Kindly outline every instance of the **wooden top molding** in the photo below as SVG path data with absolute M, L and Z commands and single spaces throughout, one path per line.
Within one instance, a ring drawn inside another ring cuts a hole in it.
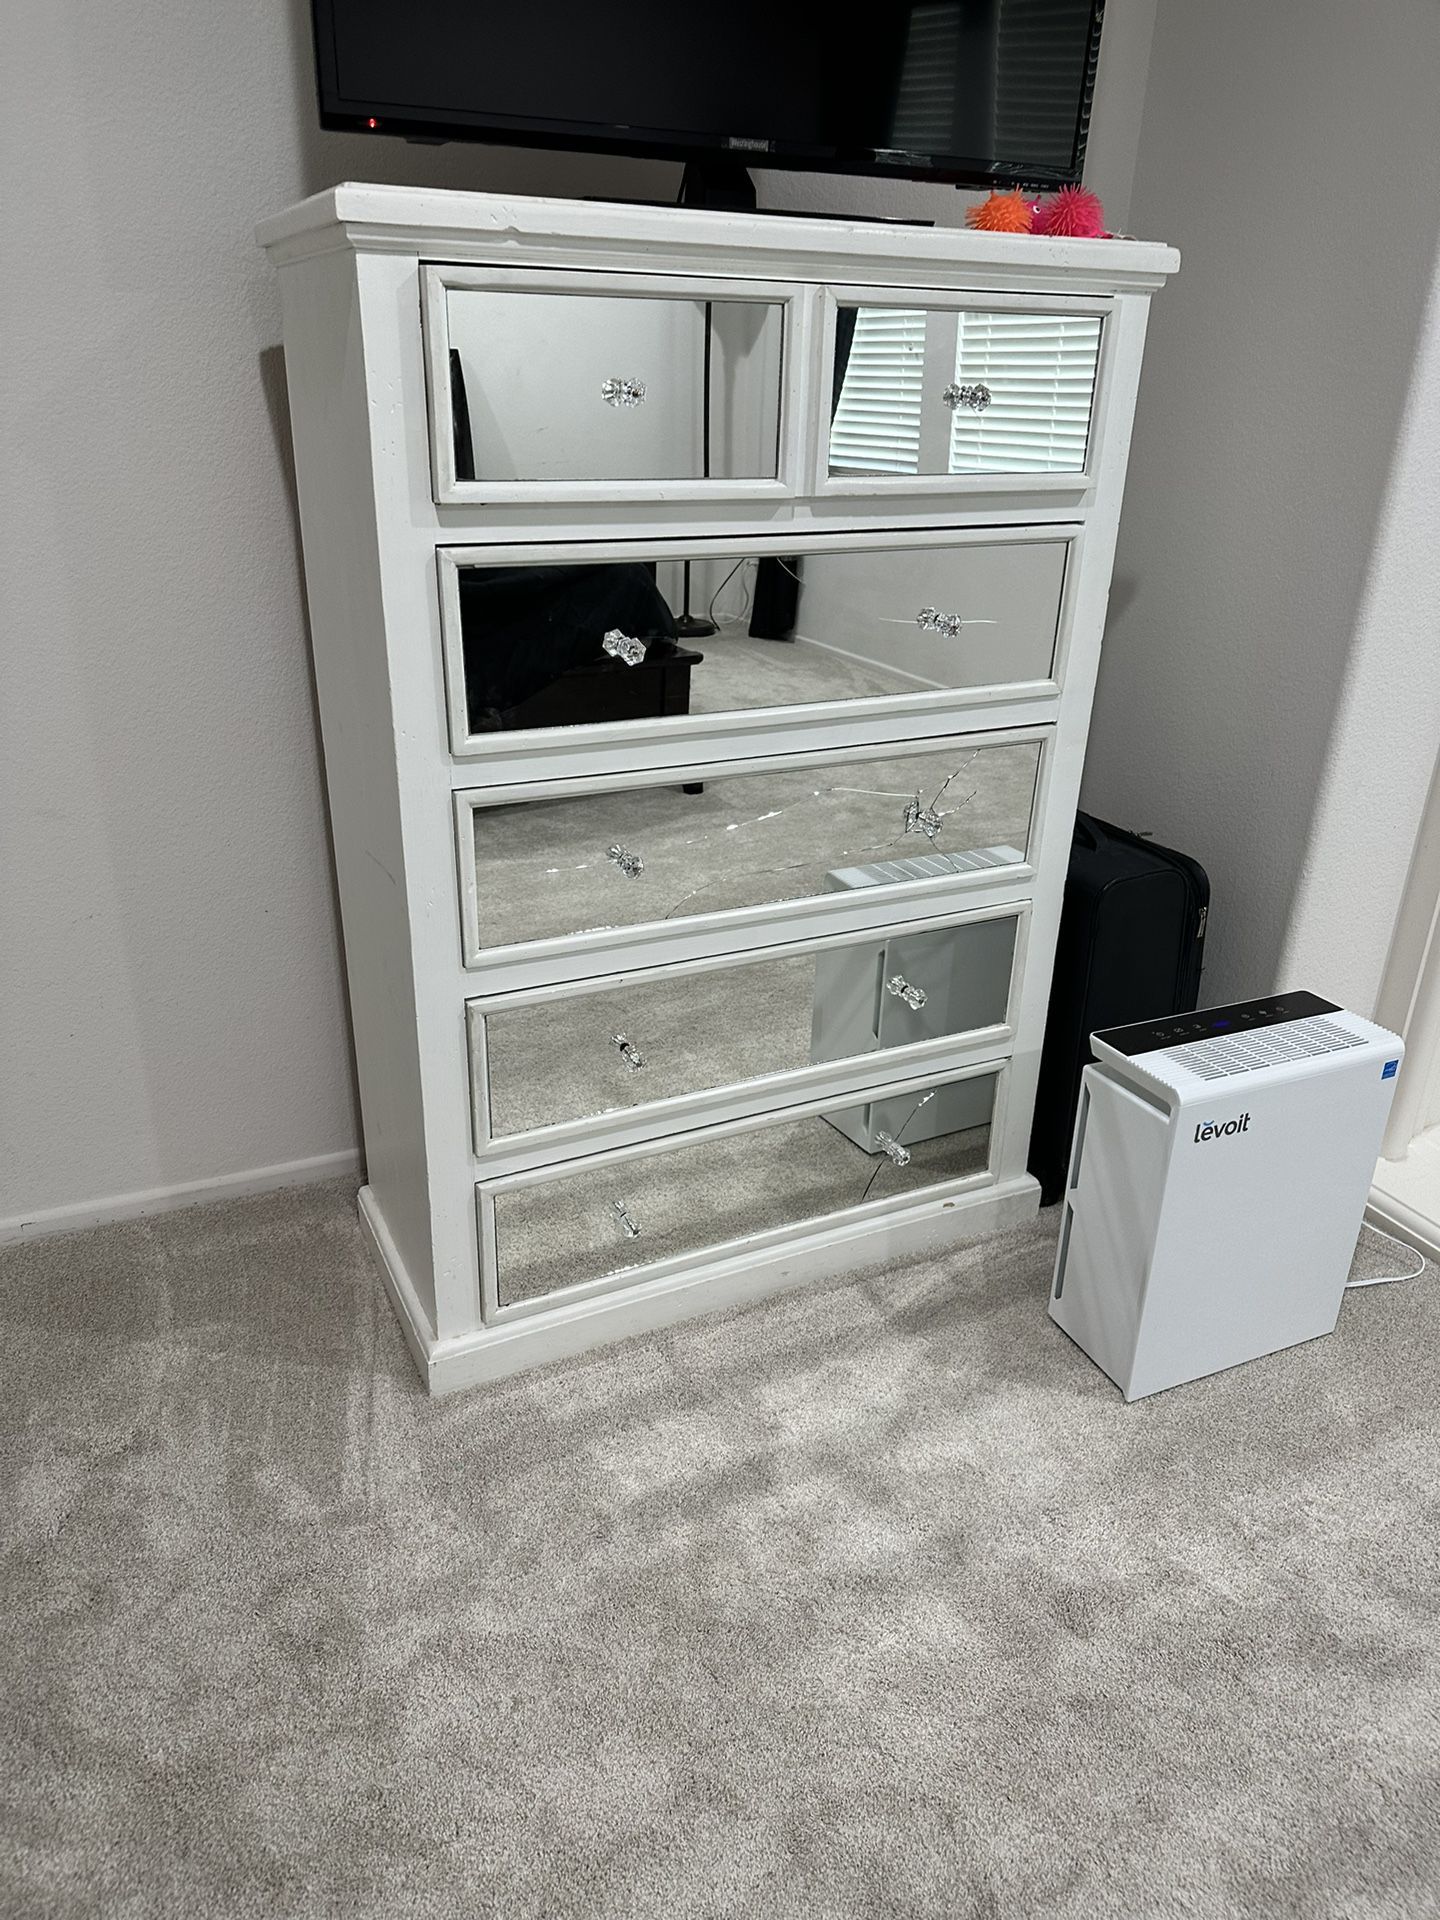
M 769 279 L 964 288 L 981 281 L 988 287 L 1099 293 L 1156 289 L 1179 268 L 1179 253 L 1161 244 L 1128 240 L 1066 240 L 859 221 L 344 183 L 307 199 L 259 224 L 255 236 L 277 265 L 333 251 L 403 254 L 455 262 L 635 270 L 638 253 L 649 270 L 701 275 L 732 274 Z

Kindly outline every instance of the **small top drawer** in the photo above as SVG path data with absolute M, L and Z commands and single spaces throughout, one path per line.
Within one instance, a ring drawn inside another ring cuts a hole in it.
M 757 496 L 785 491 L 781 486 L 782 368 L 789 291 L 759 283 L 698 282 L 632 275 L 617 283 L 595 273 L 530 275 L 461 268 L 425 268 L 425 318 L 435 500 L 439 502 L 495 502 L 510 499 L 645 498 L 664 485 L 666 497 Z
M 1092 468 L 1092 425 L 1104 312 L 1100 303 L 1044 304 L 977 295 L 971 304 L 903 306 L 878 295 L 839 295 L 833 310 L 833 408 L 821 489 L 904 485 L 905 481 L 997 482 L 1010 475 L 1009 488 L 1079 483 Z

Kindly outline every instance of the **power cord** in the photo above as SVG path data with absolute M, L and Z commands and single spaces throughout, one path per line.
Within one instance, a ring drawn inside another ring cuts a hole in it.
M 750 608 L 750 594 L 747 582 L 743 604 L 739 614 L 717 616 L 716 609 L 719 598 L 735 575 L 750 563 L 747 558 L 742 558 L 728 571 L 710 598 L 707 609 L 707 616 L 712 624 L 718 626 L 726 622 L 733 624 L 744 619 Z
M 1346 1284 L 1346 1290 L 1411 1280 L 1420 1276 L 1428 1263 L 1425 1256 L 1421 1253 L 1418 1265 L 1409 1272 L 1349 1280 Z M 1368 1230 L 1397 1247 L 1414 1254 L 1416 1250 L 1407 1243 L 1366 1221 L 1364 1225 Z

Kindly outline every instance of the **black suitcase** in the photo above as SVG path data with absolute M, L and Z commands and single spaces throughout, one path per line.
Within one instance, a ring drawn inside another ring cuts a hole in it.
M 1197 1008 L 1209 898 L 1209 879 L 1195 860 L 1083 813 L 1077 814 L 1065 890 L 1029 1154 L 1029 1170 L 1041 1185 L 1043 1205 L 1056 1201 L 1063 1190 L 1083 1067 L 1090 1061 L 1089 1036 L 1098 1030 Z

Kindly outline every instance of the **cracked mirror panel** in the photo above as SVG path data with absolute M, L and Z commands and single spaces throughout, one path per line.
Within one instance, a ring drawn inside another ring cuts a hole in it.
M 829 463 L 832 477 L 1078 473 L 1086 466 L 1102 322 L 1094 315 L 1014 310 L 967 311 L 853 307 L 838 308 Z
M 680 562 L 640 552 L 632 559 L 526 566 L 462 565 L 457 569 L 465 728 L 470 737 L 508 730 L 786 707 L 1049 680 L 1053 669 L 1069 542 L 1053 538 L 988 544 L 910 545 L 865 551 L 821 547 L 782 556 L 706 558 Z
M 917 1194 L 943 1183 L 987 1171 L 997 1075 L 987 1074 L 804 1117 L 776 1119 L 745 1131 L 695 1140 L 691 1145 L 638 1156 L 590 1163 L 584 1170 L 494 1195 L 498 1298 L 502 1307 L 557 1291 L 557 1275 L 571 1287 L 624 1275 L 670 1259 L 722 1249 L 749 1236 L 819 1222 L 862 1204 Z
M 1006 1024 L 1018 920 L 1005 916 L 836 944 L 794 955 L 624 980 L 597 991 L 554 997 L 517 1008 L 470 1014 L 472 1069 L 477 1116 L 489 1113 L 488 1137 L 497 1138 L 642 1107 L 661 1100 L 760 1080 L 822 1062 L 840 1061 Z M 484 1123 L 477 1127 L 477 1147 L 488 1135 Z
M 783 306 L 777 303 L 452 287 L 447 294 L 456 479 L 495 483 L 774 479 L 778 472 Z
M 733 774 L 699 783 L 612 788 L 568 798 L 471 807 L 476 909 L 482 948 L 489 948 L 799 899 L 859 888 L 879 888 L 1023 863 L 1026 858 L 1040 749 L 1036 742 L 989 745 L 951 743 L 881 758 L 846 757 L 778 771 Z

